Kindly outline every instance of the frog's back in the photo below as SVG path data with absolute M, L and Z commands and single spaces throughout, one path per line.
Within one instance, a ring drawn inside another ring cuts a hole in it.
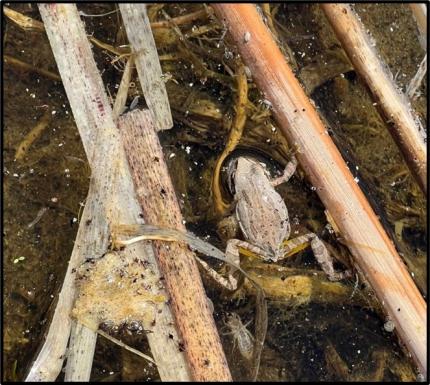
M 250 243 L 257 245 L 271 253 L 275 253 L 281 245 L 282 241 L 289 237 L 290 227 L 287 208 L 284 201 L 271 184 L 263 168 L 259 165 L 246 175 L 246 182 L 238 184 L 236 192 L 237 203 L 236 208 L 236 214 L 243 234 Z

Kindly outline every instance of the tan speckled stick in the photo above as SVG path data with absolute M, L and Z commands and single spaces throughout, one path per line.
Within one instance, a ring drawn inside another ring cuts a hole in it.
M 221 22 L 225 24 L 237 45 L 244 62 L 248 66 L 257 85 L 267 99 L 272 103 L 274 115 L 282 131 L 291 145 L 297 148 L 296 156 L 310 181 L 315 188 L 321 200 L 334 219 L 343 236 L 348 243 L 356 264 L 364 273 L 377 295 L 385 310 L 394 322 L 399 335 L 409 350 L 423 374 L 426 374 L 426 305 L 404 264 L 374 213 L 326 130 L 318 114 L 289 67 L 256 9 L 255 5 L 247 4 L 212 4 Z
M 389 130 L 423 192 L 427 193 L 427 154 L 425 140 L 425 132 L 417 117 L 415 117 L 406 97 L 396 87 L 391 77 L 388 67 L 385 67 L 379 58 L 375 49 L 372 45 L 370 39 L 358 17 L 349 4 L 320 4 L 344 49 L 355 68 L 368 85 L 374 97 L 379 104 L 388 124 Z
M 208 307 L 208 303 L 194 255 L 185 244 L 154 241 L 154 248 L 160 270 L 164 277 L 167 290 L 170 296 L 170 304 L 176 319 L 177 326 L 183 340 L 179 342 L 179 348 L 184 349 L 193 379 L 197 381 L 232 381 L 228 366 L 211 312 Z M 119 117 L 118 123 L 133 179 L 138 200 L 143 211 L 143 216 L 146 222 L 153 225 L 185 231 L 183 219 L 173 185 L 170 178 L 160 143 L 148 111 L 135 110 Z

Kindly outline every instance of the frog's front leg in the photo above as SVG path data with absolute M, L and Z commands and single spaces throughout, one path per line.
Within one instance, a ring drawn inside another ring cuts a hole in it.
M 312 249 L 314 255 L 320 265 L 322 269 L 327 275 L 330 281 L 338 281 L 351 276 L 351 272 L 347 270 L 343 272 L 335 272 L 333 265 L 333 261 L 325 245 L 315 233 L 309 233 L 287 241 L 284 245 L 283 249 L 284 253 L 284 257 L 280 259 L 290 256 L 289 255 L 293 250 L 298 248 L 302 245 L 309 242 Z
M 298 164 L 296 157 L 293 155 L 290 160 L 287 164 L 282 175 L 279 177 L 275 178 L 270 181 L 271 185 L 275 187 L 279 185 L 288 181 L 295 172 Z

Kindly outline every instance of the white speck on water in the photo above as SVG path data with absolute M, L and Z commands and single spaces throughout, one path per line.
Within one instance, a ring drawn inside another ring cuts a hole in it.
M 56 197 L 52 197 L 50 200 L 55 203 L 58 202 L 58 198 Z
M 188 154 L 190 154 L 191 148 L 190 146 L 186 146 L 185 148 L 185 152 Z
M 389 320 L 384 323 L 384 327 L 385 331 L 389 332 L 393 332 L 395 328 L 395 325 L 393 321 L 391 320 Z
M 171 153 L 169 156 L 169 159 L 171 159 L 175 157 L 177 155 L 175 153 Z
M 266 107 L 269 109 L 273 108 L 272 107 L 272 103 L 268 100 L 266 99 L 264 99 L 260 102 Z
M 62 147 L 63 145 L 63 143 L 62 142 L 58 144 L 58 147 Z
M 314 186 L 312 186 L 311 189 L 312 191 L 316 191 L 317 188 Z
M 15 173 L 12 175 L 15 177 L 19 177 L 19 174 Z
M 357 177 L 355 177 L 354 180 L 357 184 L 359 182 L 359 178 Z
M 54 110 L 50 113 L 53 115 L 54 115 L 58 112 Z
M 75 223 L 79 220 L 75 217 L 72 218 L 72 223 Z

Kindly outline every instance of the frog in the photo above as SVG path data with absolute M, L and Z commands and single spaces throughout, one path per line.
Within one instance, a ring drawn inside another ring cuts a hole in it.
M 227 167 L 227 185 L 234 198 L 234 216 L 237 221 L 243 236 L 245 240 L 233 239 L 228 240 L 225 253 L 227 258 L 238 266 L 240 262 L 239 252 L 242 248 L 261 257 L 265 262 L 279 262 L 288 256 L 292 250 L 309 243 L 316 259 L 330 281 L 338 281 L 351 276 L 351 271 L 337 272 L 333 266 L 333 261 L 325 245 L 317 235 L 311 232 L 290 240 L 291 228 L 287 207 L 285 202 L 275 188 L 281 184 L 288 182 L 295 172 L 298 164 L 296 157 L 292 155 L 281 176 L 272 179 L 265 165 L 251 156 L 240 156 L 230 162 Z M 237 284 L 232 275 L 236 269 L 230 268 L 229 275 L 230 289 L 235 289 Z

